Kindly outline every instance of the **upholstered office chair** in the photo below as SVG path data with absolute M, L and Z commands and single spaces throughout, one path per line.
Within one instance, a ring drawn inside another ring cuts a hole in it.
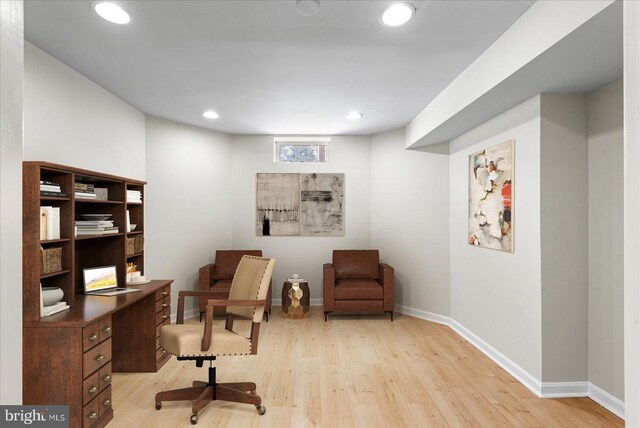
M 160 392 L 155 395 L 156 409 L 160 410 L 163 401 L 176 401 L 193 400 L 191 423 L 196 424 L 198 420 L 198 412 L 208 405 L 210 401 L 220 400 L 254 404 L 260 416 L 266 412 L 259 396 L 255 394 L 256 384 L 252 382 L 216 383 L 216 370 L 212 363 L 218 355 L 248 355 L 257 353 L 259 328 L 263 315 L 267 292 L 276 260 L 252 256 L 243 256 L 234 275 L 228 300 L 216 299 L 208 300 L 205 324 L 184 324 L 184 298 L 188 296 L 200 297 L 213 294 L 207 291 L 179 291 L 177 324 L 164 326 L 160 332 L 160 344 L 163 349 L 176 356 L 178 360 L 195 360 L 198 367 L 202 367 L 205 360 L 210 362 L 208 382 L 194 381 L 192 387 Z M 251 332 L 249 338 L 233 331 L 233 321 L 238 318 L 252 321 Z M 213 326 L 213 307 L 226 306 L 226 323 L 224 328 Z
M 241 259 L 244 255 L 263 257 L 262 250 L 217 250 L 214 258 L 214 262 L 206 265 L 200 268 L 198 273 L 199 279 L 199 289 L 207 291 L 215 291 L 219 293 L 213 297 L 199 297 L 200 322 L 206 310 L 207 299 L 214 298 L 227 299 L 228 297 L 233 277 L 236 270 Z M 264 313 L 267 323 L 271 312 L 272 293 L 270 286 L 267 296 L 267 302 Z M 220 312 L 224 310 L 224 307 L 214 307 L 214 312 Z

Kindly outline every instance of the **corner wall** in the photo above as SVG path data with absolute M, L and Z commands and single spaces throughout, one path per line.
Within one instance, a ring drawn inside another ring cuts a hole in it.
M 623 275 L 624 247 L 623 212 L 620 208 L 623 204 L 623 80 L 618 80 L 587 95 L 589 168 L 589 268 L 589 330 L 588 350 L 589 360 L 589 382 L 624 401 L 624 294 Z
M 451 317 L 465 328 L 481 338 L 523 370 L 539 380 L 542 376 L 542 332 L 540 218 L 540 101 L 540 96 L 536 96 L 450 142 L 449 177 L 449 196 Z M 508 253 L 476 247 L 468 244 L 467 230 L 468 222 L 468 156 L 479 150 L 501 143 L 514 138 L 515 171 L 513 204 L 514 226 L 514 253 Z
M 279 301 L 283 283 L 291 274 L 298 273 L 309 282 L 312 304 L 322 304 L 322 264 L 331 261 L 333 249 L 355 249 L 370 248 L 371 244 L 371 160 L 370 137 L 354 136 L 332 136 L 330 144 L 330 161 L 322 164 L 300 163 L 277 163 L 273 161 L 273 136 L 248 136 L 234 135 L 232 139 L 231 174 L 230 186 L 233 190 L 231 200 L 231 210 L 233 214 L 231 222 L 232 240 L 230 248 L 218 247 L 216 249 L 262 249 L 264 256 L 275 257 L 276 265 L 273 277 L 273 299 Z M 345 237 L 314 237 L 256 236 L 255 226 L 256 218 L 256 173 L 301 173 L 308 172 L 345 174 Z M 388 255 L 382 251 L 381 257 L 384 261 Z
M 395 304 L 402 313 L 426 317 L 432 314 L 448 316 L 450 312 L 449 289 L 449 193 L 448 176 L 449 163 L 447 151 L 439 154 L 404 149 L 405 135 L 402 129 L 372 136 L 371 152 L 371 248 L 379 248 L 386 261 L 395 268 Z
M 573 94 L 546 93 L 541 95 L 540 175 L 541 197 L 540 214 L 542 318 L 542 382 L 570 382 L 585 381 L 588 376 L 588 216 L 588 174 L 587 113 L 586 94 Z
M 0 405 L 22 404 L 22 223 L 22 185 L 23 117 L 23 89 L 24 75 L 23 38 L 23 0 L 2 0 L 0 6 L 0 209 L 0 298 Z
M 231 247 L 231 170 L 230 166 L 231 152 L 231 137 L 226 134 L 154 117 L 146 117 L 146 159 L 148 183 L 145 190 L 145 275 L 154 278 L 174 278 L 172 289 L 174 314 L 178 291 L 198 289 L 198 271 L 200 267 L 212 262 L 215 249 Z M 197 299 L 187 299 L 185 306 L 186 312 L 197 307 Z M 191 315 L 198 315 L 197 308 Z
M 26 42 L 24 48 L 25 61 L 24 74 L 25 85 L 24 96 L 24 160 L 43 160 L 136 179 L 145 179 L 145 115 L 95 83 L 33 45 Z

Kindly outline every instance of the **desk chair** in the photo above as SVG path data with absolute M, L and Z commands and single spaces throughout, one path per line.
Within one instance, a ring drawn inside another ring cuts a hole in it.
M 204 327 L 200 324 L 184 324 L 184 298 L 188 296 L 199 297 L 211 295 L 209 291 L 179 291 L 177 324 L 164 326 L 160 332 L 160 344 L 163 349 L 176 356 L 178 360 L 195 360 L 197 367 L 202 367 L 205 360 L 210 362 L 208 382 L 194 381 L 192 387 L 160 392 L 155 395 L 156 409 L 160 410 L 163 401 L 176 401 L 193 400 L 191 420 L 192 425 L 198 422 L 198 412 L 208 405 L 211 401 L 220 400 L 254 404 L 259 415 L 265 414 L 266 410 L 256 392 L 256 384 L 252 382 L 216 383 L 216 370 L 212 363 L 218 355 L 244 355 L 257 354 L 259 329 L 265 307 L 267 293 L 276 259 L 271 259 L 245 255 L 241 259 L 233 279 L 228 300 L 212 299 L 208 301 Z M 233 323 L 236 318 L 252 321 L 250 337 L 246 337 L 233 331 Z M 213 307 L 226 307 L 226 322 L 224 328 L 213 326 Z

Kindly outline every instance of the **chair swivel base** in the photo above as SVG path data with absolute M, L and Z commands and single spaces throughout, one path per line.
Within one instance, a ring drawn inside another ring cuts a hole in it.
M 209 382 L 194 381 L 192 387 L 159 392 L 155 397 L 155 406 L 157 410 L 161 409 L 163 401 L 193 401 L 192 412 L 190 419 L 191 424 L 197 424 L 198 420 L 198 413 L 211 402 L 218 400 L 251 404 L 255 405 L 258 415 L 265 415 L 266 409 L 261 403 L 261 398 L 255 393 L 256 389 L 256 384 L 251 382 L 217 383 L 216 380 L 215 367 L 209 367 Z

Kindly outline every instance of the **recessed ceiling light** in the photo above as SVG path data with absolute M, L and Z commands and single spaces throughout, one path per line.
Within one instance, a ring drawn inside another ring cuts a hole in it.
M 300 15 L 305 16 L 312 16 L 318 13 L 320 9 L 320 5 L 318 0 L 296 0 L 296 10 Z
M 346 116 L 347 119 L 352 120 L 357 120 L 362 118 L 363 116 L 363 114 L 359 112 L 353 111 L 351 112 L 349 112 Z
M 103 1 L 105 2 L 98 2 L 94 3 L 94 9 L 99 16 L 108 21 L 113 23 L 122 25 L 131 23 L 132 19 L 129 13 L 123 8 L 115 3 L 109 2 Z
M 412 18 L 416 11 L 415 7 L 409 3 L 394 3 L 387 7 L 382 14 L 380 20 L 384 25 L 393 27 L 402 25 L 409 21 Z
M 204 115 L 202 116 L 208 119 L 217 119 L 219 118 L 219 114 L 214 111 L 210 110 L 207 110 L 209 111 L 205 111 L 202 115 Z

